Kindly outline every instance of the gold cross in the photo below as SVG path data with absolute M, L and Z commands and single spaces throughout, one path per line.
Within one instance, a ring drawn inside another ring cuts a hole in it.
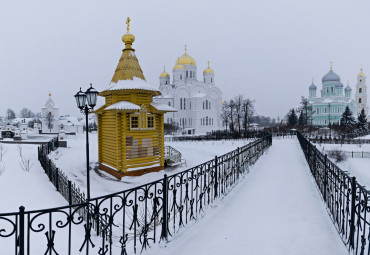
M 187 53 L 187 45 L 185 43 L 185 56 Z
M 127 33 L 129 33 L 129 28 L 130 24 L 129 23 L 131 19 L 128 17 L 127 18 L 127 22 L 126 20 L 127 28 Z
M 330 62 L 330 70 L 332 70 L 332 66 L 333 62 L 331 60 Z

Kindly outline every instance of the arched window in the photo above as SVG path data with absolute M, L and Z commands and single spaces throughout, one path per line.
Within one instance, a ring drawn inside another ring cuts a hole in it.
M 185 111 L 186 107 L 186 99 L 184 97 L 183 101 L 184 103 L 183 108 Z
M 186 79 L 188 76 L 188 71 L 186 71 Z
M 180 98 L 180 110 L 182 110 L 182 98 Z
M 209 109 L 211 109 L 211 102 L 209 102 Z
M 211 83 L 213 83 L 213 78 L 211 78 Z
M 208 115 L 206 118 L 206 125 L 208 125 Z
M 182 74 L 180 74 L 180 80 L 182 80 Z
M 171 106 L 171 102 L 168 102 L 168 106 Z
M 205 109 L 205 102 L 203 100 L 203 109 Z
M 359 98 L 359 103 L 362 103 L 362 98 Z
M 208 100 L 206 100 L 206 109 L 208 109 Z
M 359 88 L 359 93 L 362 93 L 362 88 Z

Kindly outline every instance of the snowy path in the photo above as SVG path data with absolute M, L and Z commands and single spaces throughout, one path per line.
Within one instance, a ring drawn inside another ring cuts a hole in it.
M 237 255 L 241 254 L 262 255 L 314 254 L 337 255 L 348 253 L 329 217 L 312 178 L 297 139 L 288 139 L 286 140 L 274 140 L 272 145 L 267 154 L 260 159 L 247 176 L 217 207 L 208 211 L 204 218 L 180 232 L 168 243 L 166 248 L 159 248 L 149 249 L 148 254 L 158 254 L 162 255 L 177 254 L 207 255 L 230 254 Z

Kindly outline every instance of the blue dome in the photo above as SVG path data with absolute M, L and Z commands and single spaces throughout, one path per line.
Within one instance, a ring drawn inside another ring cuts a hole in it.
M 315 90 L 318 88 L 313 84 L 312 83 L 309 87 L 309 90 Z
M 337 74 L 332 71 L 334 70 L 330 70 L 327 74 L 322 77 L 322 82 L 335 81 L 340 81 L 340 78 L 338 74 L 337 76 Z
M 345 91 L 351 91 L 352 90 L 347 84 L 347 88 L 346 86 Z
M 343 86 L 343 82 L 342 84 L 340 81 L 336 83 L 335 86 L 335 87 L 339 87 L 343 88 L 344 84 Z

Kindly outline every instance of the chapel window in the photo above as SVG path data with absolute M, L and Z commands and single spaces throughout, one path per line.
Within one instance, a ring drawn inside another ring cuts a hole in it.
M 154 128 L 154 116 L 148 116 L 147 119 L 147 127 L 150 128 Z

